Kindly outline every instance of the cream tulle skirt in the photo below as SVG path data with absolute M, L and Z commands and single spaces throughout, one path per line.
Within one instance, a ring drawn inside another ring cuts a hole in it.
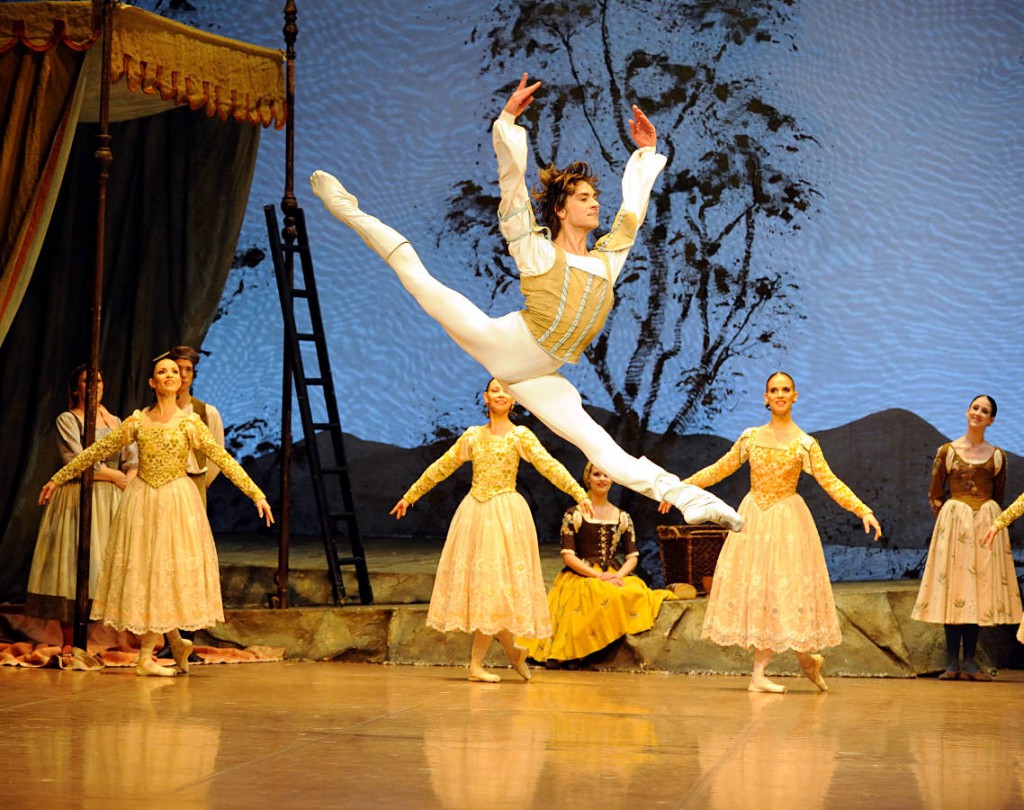
M 1004 530 L 998 533 L 989 547 L 982 547 L 979 542 L 1001 511 L 994 501 L 987 501 L 976 511 L 964 502 L 951 499 L 944 503 L 937 517 L 919 592 L 911 617 L 924 622 L 948 624 L 975 624 L 986 626 L 1021 622 L 1021 598 L 1008 532 Z
M 804 500 L 796 493 L 762 510 L 748 493 L 737 510 L 746 522 L 745 532 L 728 534 L 718 561 L 701 636 L 721 645 L 730 645 L 781 652 L 790 649 L 803 652 L 811 652 L 840 644 L 842 639 L 829 576 L 818 532 Z
M 550 635 L 551 627 L 539 555 L 537 536 L 531 513 L 525 500 L 518 492 L 506 492 L 480 503 L 469 494 L 464 498 L 453 517 L 439 563 L 427 617 L 427 625 L 440 631 L 479 631 L 491 635 L 505 629 L 525 638 L 542 638 Z
M 93 605 L 92 617 L 119 630 L 129 630 L 138 634 L 176 629 L 197 630 L 223 621 L 218 561 L 212 533 L 198 490 L 189 478 L 182 476 L 156 489 L 137 477 L 127 486 L 111 525 L 105 560 Z

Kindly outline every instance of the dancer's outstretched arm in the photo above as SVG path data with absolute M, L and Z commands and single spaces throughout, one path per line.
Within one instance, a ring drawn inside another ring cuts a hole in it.
M 531 104 L 540 83 L 526 84 L 528 74 L 524 73 L 517 88 L 513 92 L 492 129 L 492 138 L 498 166 L 500 200 L 498 212 L 500 229 L 521 276 L 539 275 L 549 270 L 554 262 L 555 249 L 545 231 L 537 226 L 525 176 L 527 165 L 527 131 L 515 123 L 516 117 Z
M 633 118 L 629 122 L 631 135 L 637 147 L 627 164 L 622 177 L 622 202 L 610 231 L 595 243 L 594 250 L 605 252 L 610 265 L 613 281 L 618 277 L 645 218 L 653 186 L 667 162 L 667 157 L 656 152 L 657 140 L 656 128 L 639 107 L 633 104 L 632 109 Z

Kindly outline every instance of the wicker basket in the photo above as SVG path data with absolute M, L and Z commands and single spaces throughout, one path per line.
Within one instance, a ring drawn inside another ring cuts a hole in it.
M 684 582 L 691 584 L 701 593 L 710 591 L 710 583 L 727 533 L 726 529 L 710 525 L 663 525 L 656 527 L 661 561 L 666 584 Z

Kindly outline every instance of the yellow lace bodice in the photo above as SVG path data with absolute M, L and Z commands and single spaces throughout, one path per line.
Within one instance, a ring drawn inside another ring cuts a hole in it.
M 861 518 L 872 511 L 830 470 L 816 439 L 803 433 L 787 447 L 770 446 L 758 441 L 758 428 L 750 428 L 744 432 L 732 447 L 721 459 L 686 479 L 685 483 L 707 488 L 735 472 L 746 462 L 750 463 L 751 495 L 763 511 L 796 493 L 800 472 L 809 472 L 818 483 L 839 505 Z
M 137 410 L 116 429 L 81 453 L 53 476 L 51 480 L 59 485 L 79 474 L 98 460 L 105 458 L 118 448 L 136 442 L 139 449 L 138 477 L 155 489 L 175 479 L 185 476 L 190 448 L 200 448 L 244 494 L 254 501 L 265 499 L 264 495 L 235 460 L 213 440 L 208 428 L 197 414 L 187 414 L 165 425 L 143 425 L 143 414 Z
M 473 473 L 470 494 L 480 503 L 502 493 L 515 491 L 518 466 L 521 458 L 529 462 L 554 485 L 571 496 L 578 502 L 587 495 L 561 463 L 552 457 L 528 428 L 518 425 L 503 436 L 495 436 L 485 425 L 468 429 L 449 450 L 430 466 L 402 497 L 412 505 L 427 492 L 448 477 L 466 461 L 472 461 Z
M 1022 493 L 1013 503 L 998 516 L 994 523 L 999 529 L 1005 529 L 1024 513 L 1024 493 Z

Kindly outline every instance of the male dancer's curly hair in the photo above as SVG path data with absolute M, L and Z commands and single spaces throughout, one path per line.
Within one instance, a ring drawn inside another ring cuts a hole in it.
M 552 239 L 557 238 L 562 223 L 556 213 L 557 209 L 564 208 L 567 197 L 574 193 L 578 184 L 583 181 L 589 184 L 597 191 L 598 179 L 592 172 L 587 162 L 577 161 L 560 170 L 552 164 L 539 169 L 540 184 L 532 189 L 531 196 L 540 205 L 540 222 L 550 230 Z

